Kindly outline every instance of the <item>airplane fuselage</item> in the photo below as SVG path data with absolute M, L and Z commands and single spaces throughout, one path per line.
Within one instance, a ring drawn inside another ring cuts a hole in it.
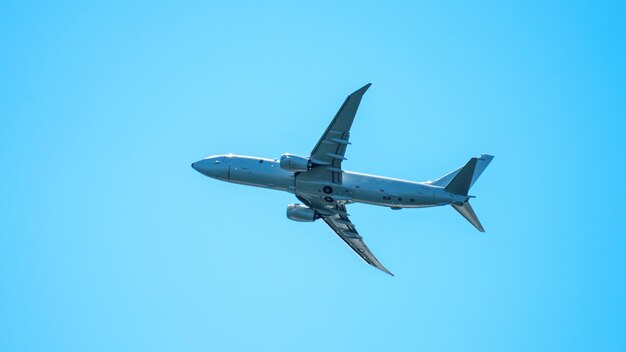
M 282 169 L 278 160 L 272 159 L 228 154 L 208 157 L 194 163 L 192 167 L 207 176 L 220 180 L 233 183 L 284 191 L 297 195 L 323 198 L 328 204 L 332 204 L 336 201 L 342 201 L 346 203 L 363 203 L 387 207 L 394 209 L 409 208 L 418 208 L 454 204 L 462 204 L 468 200 L 468 196 L 459 195 L 448 192 L 443 188 L 423 182 L 415 182 L 348 171 L 343 172 L 342 183 L 339 185 L 303 177 L 306 172 L 293 172 Z

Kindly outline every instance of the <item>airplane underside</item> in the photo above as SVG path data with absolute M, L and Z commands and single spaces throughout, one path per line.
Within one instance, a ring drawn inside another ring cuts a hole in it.
M 342 167 L 349 140 L 351 127 L 362 97 L 371 84 L 367 85 L 349 95 L 308 157 L 284 153 L 279 160 L 228 154 L 211 156 L 193 163 L 192 167 L 204 175 L 220 180 L 239 184 L 266 188 L 293 193 L 300 202 L 287 205 L 287 217 L 293 221 L 308 222 L 322 220 L 352 249 L 367 263 L 388 274 L 394 275 L 382 265 L 365 244 L 362 237 L 349 217 L 346 205 L 360 203 L 388 207 L 392 209 L 419 208 L 450 205 L 480 231 L 484 230 L 469 202 L 472 196 L 468 195 L 469 190 L 494 157 L 484 154 L 474 158 L 464 165 L 434 181 L 416 182 L 346 171 Z

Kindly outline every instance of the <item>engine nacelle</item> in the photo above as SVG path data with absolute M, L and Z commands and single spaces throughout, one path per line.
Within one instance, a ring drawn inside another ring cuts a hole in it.
M 301 222 L 311 222 L 315 221 L 318 217 L 317 213 L 312 209 L 306 206 L 301 204 L 296 203 L 294 204 L 289 204 L 287 208 L 287 217 L 291 220 Z
M 280 167 L 285 170 L 293 172 L 301 172 L 308 171 L 311 167 L 311 162 L 308 158 L 290 154 L 283 154 L 280 159 Z

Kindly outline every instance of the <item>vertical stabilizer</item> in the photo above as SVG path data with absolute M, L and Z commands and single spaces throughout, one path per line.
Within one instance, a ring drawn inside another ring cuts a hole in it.
M 445 188 L 446 191 L 454 194 L 467 196 L 473 178 L 474 170 L 476 166 L 477 162 L 477 158 L 472 158 L 459 172 Z
M 477 160 L 476 167 L 475 167 L 471 183 L 470 184 L 470 188 L 471 188 L 478 178 L 490 163 L 494 157 L 494 156 L 486 154 L 481 154 L 481 155 Z
M 484 170 L 489 164 L 493 158 L 493 156 L 484 154 L 478 158 L 474 157 L 464 166 L 458 171 L 447 185 L 445 185 L 445 191 L 459 195 L 467 195 L 469 190 Z M 447 174 L 444 178 L 450 177 Z M 438 180 L 434 182 L 440 181 Z

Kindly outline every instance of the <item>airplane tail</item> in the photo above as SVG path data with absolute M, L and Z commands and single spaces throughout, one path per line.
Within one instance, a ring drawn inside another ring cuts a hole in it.
M 467 196 L 469 190 L 484 170 L 489 164 L 494 157 L 490 155 L 483 154 L 478 158 L 473 158 L 464 166 L 453 171 L 434 181 L 430 182 L 430 184 L 444 188 L 447 191 L 459 195 Z M 452 204 L 452 207 L 456 210 L 473 225 L 480 231 L 484 233 L 484 229 L 477 217 L 470 204 L 469 199 L 462 204 Z

